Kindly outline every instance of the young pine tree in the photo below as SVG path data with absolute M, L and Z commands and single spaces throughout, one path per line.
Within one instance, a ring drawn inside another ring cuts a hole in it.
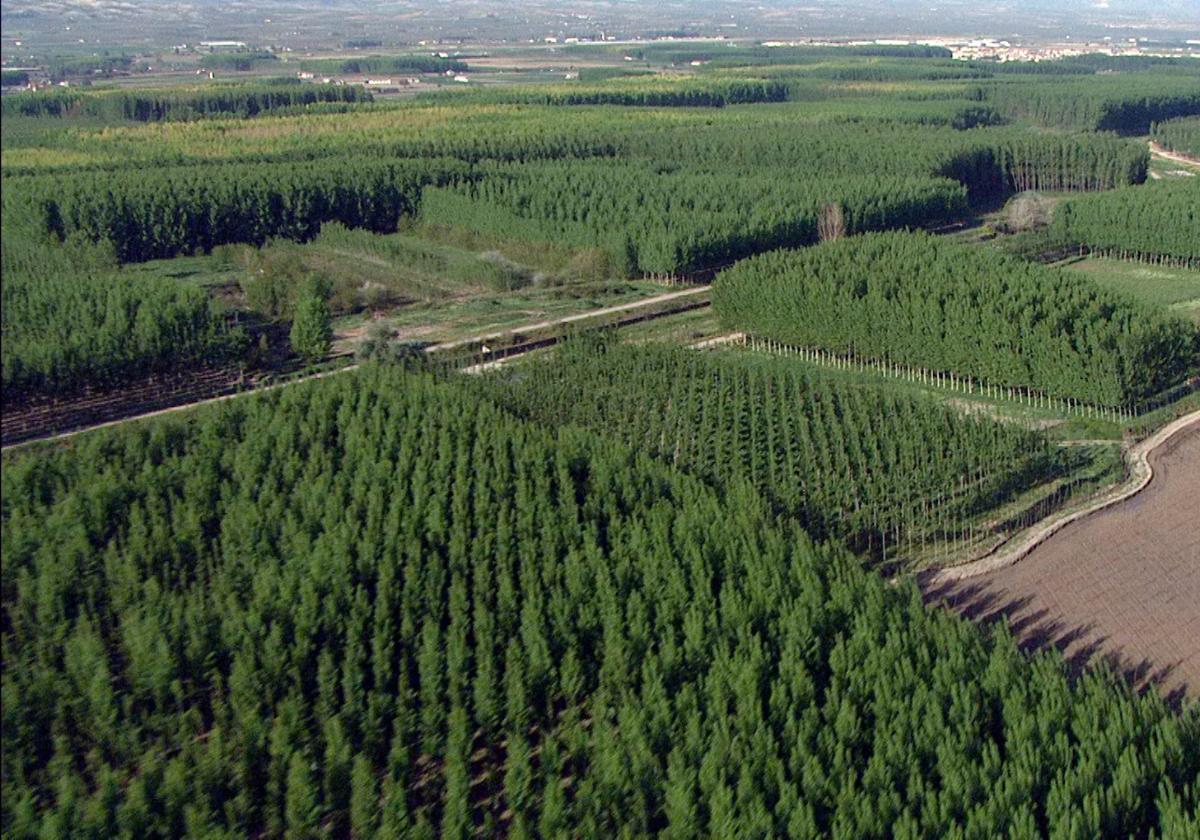
M 374 836 L 379 824 L 381 809 L 379 786 L 369 759 L 362 755 L 357 755 L 354 759 L 351 780 L 350 807 L 350 827 L 352 836 L 365 838 Z
M 296 750 L 291 755 L 288 768 L 285 811 L 286 825 L 285 836 L 290 840 L 299 840 L 315 836 L 319 818 L 318 793 L 313 781 L 308 761 L 301 750 Z
M 297 304 L 289 337 L 293 349 L 310 363 L 318 361 L 329 352 L 333 336 L 329 306 L 325 299 L 315 294 L 307 294 Z

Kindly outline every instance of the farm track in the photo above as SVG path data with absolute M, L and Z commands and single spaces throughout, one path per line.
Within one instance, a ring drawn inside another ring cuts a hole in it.
M 426 349 L 430 353 L 443 352 L 520 334 L 528 333 L 575 323 L 598 317 L 632 311 L 682 299 L 706 296 L 710 289 L 709 284 L 641 299 L 630 303 L 611 306 L 559 318 L 524 325 L 520 327 L 432 345 Z
M 1131 451 L 1131 479 L 1079 511 L 1038 525 L 1016 544 L 983 561 L 917 576 L 927 603 L 942 603 L 969 618 L 985 622 L 1006 618 L 1017 641 L 1027 650 L 1055 648 L 1063 653 L 1072 672 L 1078 674 L 1093 661 L 1102 660 L 1139 690 L 1154 685 L 1175 704 L 1200 695 L 1200 528 L 1196 524 L 1197 500 L 1200 496 L 1200 412 L 1194 412 L 1169 425 Z
M 1151 155 L 1177 163 L 1193 166 L 1200 166 L 1200 159 L 1195 158 L 1181 153 L 1171 151 L 1153 142 L 1149 143 Z
M 704 285 L 658 295 L 629 303 L 600 308 L 557 319 L 547 320 L 510 329 L 433 345 L 425 348 L 426 353 L 437 355 L 458 352 L 470 352 L 479 360 L 466 370 L 475 372 L 519 356 L 558 343 L 566 336 L 561 333 L 539 336 L 528 335 L 578 324 L 581 328 L 622 327 L 707 306 L 709 286 Z M 252 394 L 264 393 L 281 388 L 354 370 L 359 365 L 351 364 L 333 370 L 297 377 L 285 381 L 247 387 L 229 394 L 229 386 L 225 385 L 210 396 L 195 398 L 143 411 L 144 403 L 130 405 L 128 413 L 98 422 L 85 422 L 66 428 L 51 428 L 44 432 L 5 442 L 0 450 L 5 452 L 37 442 L 63 440 L 88 431 L 151 418 Z M 590 320 L 615 315 L 623 317 L 590 327 L 585 323 Z M 509 338 L 511 343 L 487 349 L 487 343 Z

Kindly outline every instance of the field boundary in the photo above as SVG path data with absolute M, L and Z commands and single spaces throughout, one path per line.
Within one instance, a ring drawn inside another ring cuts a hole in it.
M 954 582 L 984 574 L 1015 564 L 1064 527 L 1131 498 L 1146 488 L 1155 476 L 1149 456 L 1176 435 L 1194 426 L 1200 425 L 1200 411 L 1194 411 L 1175 420 L 1127 450 L 1126 459 L 1129 475 L 1126 481 L 1103 493 L 1083 508 L 1056 516 L 1036 524 L 1021 537 L 1014 536 L 982 558 L 967 563 L 926 572 L 920 576 L 930 584 L 936 585 Z
M 712 343 L 737 344 L 755 352 L 784 357 L 794 357 L 813 365 L 841 370 L 873 373 L 887 378 L 917 383 L 939 389 L 1014 403 L 1036 409 L 1044 409 L 1065 415 L 1101 419 L 1124 423 L 1132 421 L 1200 387 L 1200 377 L 1189 379 L 1152 397 L 1137 407 L 1115 407 L 1094 405 L 1071 397 L 1052 396 L 1028 387 L 997 384 L 953 372 L 914 366 L 901 362 L 880 360 L 855 354 L 840 354 L 817 347 L 807 347 L 742 333 L 735 333 Z
M 457 352 L 463 352 L 466 372 L 477 372 L 530 352 L 557 344 L 570 334 L 563 329 L 571 326 L 581 331 L 605 328 L 619 328 L 708 306 L 708 286 L 701 286 L 564 317 L 454 341 L 431 345 L 423 349 L 427 356 L 451 356 Z M 231 391 L 227 388 L 203 396 L 187 392 L 194 398 L 171 405 L 160 405 L 146 412 L 144 402 L 132 404 L 124 415 L 116 408 L 112 413 L 117 415 L 96 423 L 84 423 L 73 427 L 51 426 L 41 434 L 35 433 L 4 443 L 0 450 L 5 452 L 39 442 L 61 440 L 89 431 L 150 418 L 252 394 L 263 393 L 287 386 L 357 369 L 358 364 L 352 363 L 335 369 L 294 376 L 285 381 L 239 384 L 240 390 Z M 489 348 L 487 343 L 506 338 L 511 341 Z M 332 357 L 327 361 L 336 361 L 350 354 Z

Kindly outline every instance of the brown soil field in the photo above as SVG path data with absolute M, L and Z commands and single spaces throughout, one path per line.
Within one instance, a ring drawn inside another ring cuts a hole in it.
M 1172 703 L 1200 696 L 1200 425 L 1194 424 L 1149 455 L 1155 475 L 1147 487 L 1132 498 L 1065 526 L 1017 563 L 973 577 L 941 583 L 918 579 L 927 602 L 942 602 L 971 619 L 987 622 L 1005 618 L 1024 649 L 1058 648 L 1075 674 L 1093 661 L 1104 660 L 1139 689 L 1154 684 Z

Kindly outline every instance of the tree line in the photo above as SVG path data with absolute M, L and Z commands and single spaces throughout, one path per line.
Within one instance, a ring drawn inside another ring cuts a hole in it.
M 999 83 L 990 87 L 987 99 L 1009 115 L 1051 128 L 1117 132 L 1123 135 L 1143 135 L 1149 132 L 1152 123 L 1200 113 L 1200 75 L 1184 72 L 1119 74 L 1054 80 L 1040 83 Z
M 401 73 L 442 73 L 448 70 L 458 73 L 465 72 L 469 69 L 468 64 L 463 61 L 427 55 L 382 56 L 374 55 L 354 58 L 306 59 L 299 62 L 302 69 L 316 73 L 335 75 L 355 75 Z
M 841 82 L 888 82 L 965 80 L 990 78 L 993 74 L 988 67 L 952 60 L 938 62 L 901 59 L 892 61 L 829 63 L 810 68 L 802 66 L 801 71 L 804 76 L 830 79 Z
M 552 162 L 485 169 L 482 178 L 424 192 L 420 218 L 431 223 L 456 225 L 496 235 L 604 248 L 630 273 L 673 275 L 708 269 L 771 247 L 805 245 L 817 241 L 819 214 L 829 205 L 839 208 L 845 232 L 929 224 L 955 218 L 966 211 L 965 190 L 949 179 L 860 176 L 815 181 L 783 180 L 765 173 L 657 172 L 652 166 L 578 161 L 569 163 Z
M 251 121 L 219 119 L 114 128 L 101 135 L 71 133 L 57 147 L 17 148 L 3 160 L 4 177 L 128 170 L 222 163 L 287 163 L 339 158 L 454 158 L 467 162 L 510 161 L 611 156 L 617 153 L 622 133 L 610 114 L 570 109 L 525 109 L 445 101 L 396 107 L 379 103 L 355 105 L 352 120 L 343 113 L 321 113 L 320 108 L 339 104 L 309 106 L 306 112 Z M 37 154 L 32 163 L 15 162 L 27 150 Z
M 467 166 L 453 161 L 426 160 L 414 161 L 366 158 L 278 164 L 227 164 L 155 168 L 134 179 L 126 172 L 87 172 L 68 177 L 43 177 L 10 184 L 23 202 L 47 230 L 61 239 L 77 235 L 96 241 L 111 241 L 122 264 L 210 250 L 218 244 L 242 242 L 260 245 L 274 236 L 304 242 L 317 234 L 323 222 L 334 221 L 379 232 L 394 232 L 401 217 L 415 212 L 423 185 L 444 183 L 467 175 Z
M 279 61 L 279 57 L 273 52 L 268 50 L 240 49 L 234 52 L 216 52 L 203 56 L 199 62 L 201 67 L 216 71 L 231 72 L 248 72 L 264 66 L 275 66 Z
M 696 60 L 720 67 L 737 67 L 742 66 L 823 64 L 840 59 L 851 61 L 858 59 L 913 59 L 915 64 L 920 59 L 948 59 L 952 57 L 951 51 L 943 47 L 920 45 L 874 44 L 840 45 L 769 46 L 731 43 L 698 45 L 671 43 L 653 43 L 642 45 L 607 48 L 612 52 L 633 57 L 638 60 L 664 64 L 689 65 Z M 589 45 L 568 47 L 566 51 L 578 54 L 595 54 L 600 47 Z
M 199 363 L 218 364 L 237 359 L 246 346 L 245 332 L 231 323 L 228 316 L 205 289 L 192 285 L 164 283 L 161 279 L 135 276 L 119 270 L 110 244 L 95 245 L 75 237 L 62 246 L 9 238 L 6 224 L 3 258 L 2 308 L 0 314 L 4 338 L 3 387 L 6 398 L 61 392 L 86 384 L 97 385 Z
M 1038 133 L 1012 126 L 964 131 L 950 127 L 973 127 L 974 121 L 991 122 L 990 111 L 981 104 L 955 100 L 919 106 L 897 102 L 858 108 L 831 124 L 797 128 L 772 124 L 770 130 L 754 130 L 754 117 L 747 115 L 724 124 L 667 131 L 628 132 L 619 154 L 707 171 L 785 168 L 794 176 L 814 179 L 869 171 L 876 174 L 951 177 L 966 186 L 973 201 L 990 199 L 1026 189 L 1067 190 L 1102 190 L 1144 181 L 1149 158 L 1145 144 L 1108 135 Z
M 1056 241 L 1129 258 L 1169 257 L 1190 265 L 1200 264 L 1200 187 L 1195 178 L 1180 178 L 1083 197 L 1071 198 L 1056 208 L 1050 231 Z
M 135 58 L 130 55 L 96 56 L 60 55 L 51 57 L 46 60 L 45 66 L 50 79 L 55 82 L 75 77 L 94 78 L 98 76 L 113 76 L 145 68 L 145 62 L 135 65 Z
M 715 836 L 1188 835 L 1195 832 L 1200 720 L 1194 707 L 1174 716 L 1156 695 L 1136 696 L 1102 672 L 1070 683 L 1055 653 L 1028 660 L 1007 633 L 983 634 L 947 612 L 927 611 L 911 582 L 891 587 L 837 546 L 817 546 L 797 527 L 773 519 L 752 489 L 738 484 L 722 492 L 580 429 L 549 431 L 505 414 L 469 386 L 373 368 L 152 423 L 86 436 L 69 449 L 43 449 L 7 460 L 3 473 L 4 761 L 2 828 L 6 837 L 336 836 Z
M 62 145 L 31 158 L 9 153 L 4 162 L 5 175 L 38 174 L 50 169 L 64 173 L 92 169 L 143 169 L 150 166 L 228 162 L 282 162 L 338 157 L 455 157 L 469 162 L 614 157 L 648 160 L 661 167 L 711 172 L 786 168 L 792 176 L 817 179 L 867 173 L 925 177 L 938 174 L 957 178 L 982 198 L 1039 183 L 1043 189 L 1104 189 L 1144 180 L 1148 153 L 1143 143 L 1095 133 L 1054 134 L 1015 127 L 962 130 L 995 124 L 998 116 L 992 105 L 962 98 L 915 101 L 883 98 L 838 99 L 817 91 L 821 104 L 779 103 L 770 108 L 693 110 L 685 109 L 564 108 L 488 104 L 472 100 L 470 94 L 396 107 L 373 106 L 350 121 L 340 114 L 305 114 L 256 123 L 252 133 L 241 123 L 216 120 L 171 124 L 149 137 L 132 128 L 99 136 L 89 134 L 65 137 Z
M 1142 144 L 1106 135 L 1073 134 L 1069 135 L 1040 134 L 1008 130 L 996 133 L 990 141 L 964 142 L 957 147 L 946 148 L 933 168 L 938 174 L 956 179 L 968 187 L 973 199 L 993 198 L 1030 190 L 1061 191 L 1100 191 L 1141 183 L 1146 179 L 1150 154 Z
M 471 101 L 559 106 L 594 105 L 656 107 L 721 107 L 738 104 L 781 102 L 788 98 L 788 85 L 777 81 L 752 79 L 725 79 L 719 78 L 677 79 L 625 77 L 605 82 L 582 85 L 543 85 L 504 89 L 493 89 L 462 94 Z
M 1086 280 L 1003 255 L 945 242 L 924 234 L 886 233 L 851 238 L 804 250 L 776 251 L 743 261 L 717 277 L 712 303 L 724 326 L 761 337 L 968 376 L 992 384 L 1024 387 L 1103 406 L 1133 406 L 1181 380 L 1200 365 L 1200 337 L 1192 325 L 1100 288 Z
M 321 103 L 358 103 L 372 101 L 372 95 L 359 85 L 304 85 L 294 81 L 285 84 L 223 85 L 193 90 L 115 90 L 99 92 L 60 91 L 29 93 L 3 97 L 2 104 L 3 116 L 54 117 L 85 116 L 117 121 L 157 122 L 168 120 L 188 120 L 216 115 L 249 118 L 266 112 Z
M 1101 189 L 1144 179 L 1145 144 L 1105 135 L 1036 133 L 1014 127 L 956 130 L 949 126 L 993 119 L 989 106 L 954 93 L 954 99 L 916 102 L 875 97 L 819 104 L 780 103 L 767 108 L 685 109 L 557 108 L 458 102 L 371 109 L 353 116 L 311 114 L 255 120 L 217 119 L 70 133 L 53 147 L 5 140 L 6 245 L 27 235 L 34 251 L 43 248 L 45 231 L 62 240 L 110 241 L 121 263 L 205 252 L 227 242 L 263 243 L 274 236 L 307 242 L 329 221 L 382 233 L 392 231 L 402 216 L 413 216 L 515 239 L 596 249 L 617 274 L 675 275 L 711 269 L 767 249 L 808 245 L 821 239 L 821 218 L 841 220 L 826 235 L 934 224 L 966 215 L 967 203 L 1018 189 Z M 38 382 L 67 381 L 82 363 L 49 360 L 28 361 Z M 147 102 L 169 117 L 174 106 L 154 92 L 113 95 L 112 103 Z M 213 88 L 202 96 L 228 91 L 310 90 L 291 85 Z M 1146 224 L 1172 231 L 1153 207 L 1145 207 Z M 102 369 L 125 352 L 120 341 L 97 362 Z M 127 297 L 145 286 L 125 277 L 118 284 Z M 55 329 L 70 335 L 73 308 Z M 9 218 L 26 218 L 33 224 L 8 231 Z M 208 316 L 192 309 L 202 333 Z M 170 312 L 184 298 L 161 304 Z M 103 280 L 79 281 L 99 289 Z
M 1200 158 L 1200 117 L 1182 117 L 1176 119 L 1153 123 L 1150 132 L 1152 140 L 1167 149 Z
M 840 207 L 847 232 L 923 225 L 956 218 L 966 211 L 964 188 L 945 178 L 858 176 L 824 181 L 782 181 L 763 172 L 747 174 L 660 172 L 645 164 L 601 161 L 477 166 L 436 159 L 394 161 L 368 158 L 272 164 L 214 164 L 156 168 L 136 180 L 123 170 L 11 179 L 12 189 L 47 230 L 62 238 L 75 234 L 112 242 L 122 263 L 169 257 L 232 242 L 260 244 L 272 236 L 307 241 L 328 221 L 383 232 L 394 230 L 400 218 L 421 209 L 424 220 L 547 242 L 560 237 L 574 245 L 605 248 L 632 273 L 673 274 L 708 268 L 768 248 L 816 242 L 818 215 L 830 203 Z

